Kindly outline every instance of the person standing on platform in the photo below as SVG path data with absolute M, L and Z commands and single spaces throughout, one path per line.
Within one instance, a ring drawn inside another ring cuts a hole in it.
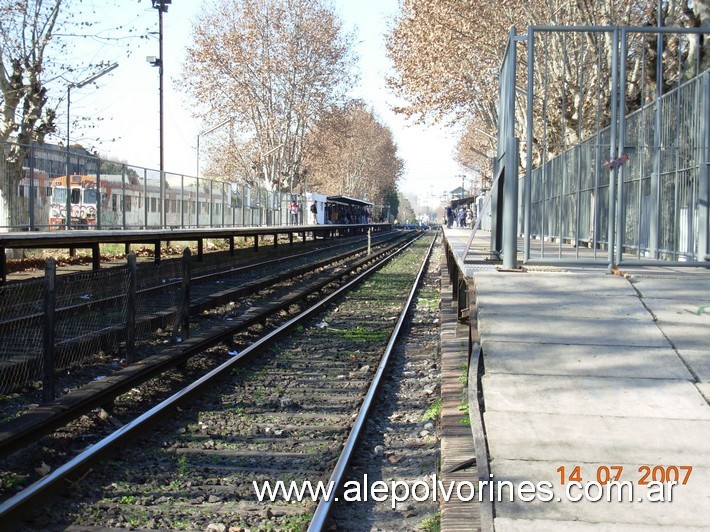
M 446 219 L 447 227 L 450 228 L 453 226 L 454 220 L 454 214 L 452 208 L 448 205 L 445 210 Z

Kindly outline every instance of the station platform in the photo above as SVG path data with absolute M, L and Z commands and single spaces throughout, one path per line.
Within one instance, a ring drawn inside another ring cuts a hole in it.
M 482 411 L 494 500 L 471 503 L 491 506 L 491 521 L 481 527 L 498 531 L 651 530 L 710 530 L 710 269 L 648 266 L 621 271 L 613 275 L 601 267 L 530 267 L 521 272 L 499 272 L 496 262 L 470 260 L 471 252 L 485 254 L 491 235 L 478 231 L 465 265 L 462 258 L 471 234 L 471 229 L 444 229 L 445 240 L 474 288 L 477 326 L 483 360 L 480 379 Z

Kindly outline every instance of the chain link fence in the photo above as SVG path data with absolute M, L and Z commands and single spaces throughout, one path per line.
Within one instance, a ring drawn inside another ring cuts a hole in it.
M 128 359 L 133 355 L 131 343 L 154 341 L 160 328 L 166 332 L 157 339 L 162 342 L 179 323 L 181 307 L 185 300 L 182 287 L 186 261 L 190 260 L 189 254 L 186 259 L 168 260 L 160 263 L 140 264 L 132 274 L 131 259 L 129 265 L 56 276 L 53 259 L 49 259 L 45 277 L 0 286 L 0 394 L 8 394 L 22 387 L 42 385 L 46 400 L 52 400 L 55 377 L 59 373 L 80 367 L 101 351 L 125 353 Z M 135 276 L 135 292 L 131 282 L 131 275 Z
M 0 286 L 0 347 L 0 393 L 5 394 L 19 387 L 41 379 L 43 363 L 44 306 L 46 283 L 42 278 L 21 283 Z
M 511 34 L 500 79 L 499 122 L 498 150 L 493 173 L 497 185 L 491 192 L 491 249 L 514 267 L 518 235 L 522 235 L 524 264 L 587 262 L 606 266 L 644 264 L 706 265 L 710 252 L 710 71 L 701 71 L 700 55 L 691 53 L 707 36 L 708 28 L 585 26 L 530 26 L 526 35 Z M 524 175 L 517 179 L 519 167 Z M 516 46 L 524 52 L 516 55 Z

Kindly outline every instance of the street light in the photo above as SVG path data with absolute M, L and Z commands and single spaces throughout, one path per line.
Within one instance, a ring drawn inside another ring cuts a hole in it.
M 89 84 L 118 67 L 118 63 L 114 63 L 88 78 L 78 83 L 70 83 L 67 87 L 67 121 L 66 144 L 66 191 L 67 195 L 66 202 L 66 230 L 70 229 L 71 213 L 70 175 L 69 167 L 70 165 L 70 105 L 70 96 L 72 88 L 81 88 Z M 97 189 L 97 194 L 100 192 Z M 100 194 L 98 197 L 100 201 Z
M 196 175 L 199 179 L 200 173 L 200 137 L 203 136 L 203 137 L 211 133 L 234 120 L 234 118 L 229 118 L 207 130 L 202 132 L 197 135 L 197 154 Z
M 164 162 L 164 145 L 163 118 L 164 114 L 163 105 L 163 20 L 162 14 L 168 11 L 168 7 L 171 3 L 171 0 L 152 0 L 152 7 L 158 9 L 159 17 L 159 58 L 152 57 L 148 58 L 151 65 L 159 67 L 159 128 L 160 144 L 159 149 L 160 193 L 160 205 L 161 227 L 165 227 L 166 216 L 165 209 L 165 185 Z

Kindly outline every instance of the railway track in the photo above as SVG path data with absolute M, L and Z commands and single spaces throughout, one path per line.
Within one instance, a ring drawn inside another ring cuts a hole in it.
M 54 359 L 59 370 L 89 363 L 86 355 L 99 351 L 123 350 L 124 354 L 116 358 L 140 359 L 142 354 L 134 352 L 126 354 L 127 307 L 132 304 L 127 301 L 126 288 L 128 267 L 121 267 L 111 271 L 98 272 L 94 275 L 83 274 L 77 282 L 65 281 L 65 285 L 79 287 L 65 289 L 53 318 L 55 324 Z M 192 263 L 191 292 L 189 313 L 193 315 L 223 303 L 254 295 L 266 288 L 288 281 L 314 270 L 328 267 L 362 253 L 366 248 L 365 239 L 357 238 L 342 244 L 319 247 L 266 260 L 237 264 L 227 256 L 218 262 Z M 0 307 L 0 385 L 7 393 L 9 383 L 15 382 L 17 387 L 30 384 L 20 376 L 40 373 L 26 368 L 42 368 L 42 346 L 27 340 L 41 336 L 47 312 L 42 310 L 43 302 L 34 298 L 42 295 L 34 280 L 35 290 L 28 289 L 24 297 L 6 297 Z M 149 340 L 157 328 L 173 328 L 180 305 L 177 299 L 182 284 L 180 260 L 173 260 L 174 266 L 169 265 L 156 275 L 155 268 L 149 266 L 138 270 L 137 290 L 133 298 L 134 326 L 140 340 Z M 397 240 L 401 235 L 378 236 L 372 240 L 375 250 Z M 71 388 L 74 384 L 57 389 Z
M 349 458 L 338 458 L 341 447 L 352 452 L 386 363 L 382 357 L 396 344 L 396 336 L 387 338 L 403 322 L 409 289 L 416 275 L 412 270 L 412 257 L 425 255 L 421 241 L 399 254 L 407 254 L 364 282 L 365 272 L 253 343 L 217 367 L 65 463 L 0 506 L 0 520 L 29 519 L 37 499 L 70 482 L 69 499 L 86 501 L 80 506 L 59 506 L 24 524 L 36 528 L 72 524 L 91 527 L 200 528 L 222 523 L 250 528 L 263 521 L 276 528 L 297 526 L 313 520 L 313 527 L 321 528 L 329 507 L 275 501 L 266 505 L 257 500 L 254 483 L 274 479 L 325 480 L 332 465 L 336 468 L 331 481 L 337 484 Z M 210 340 L 183 344 L 175 350 L 204 349 L 234 335 L 232 326 L 208 333 Z M 119 454 L 121 467 L 98 466 L 96 461 L 137 435 L 144 438 L 139 448 L 126 446 Z M 273 311 L 282 312 L 297 303 L 285 300 L 274 303 Z M 158 433 L 151 433 L 158 419 L 174 414 Z M 347 296 L 345 291 L 364 281 L 360 289 Z M 82 478 L 89 467 L 96 470 Z M 350 266 L 357 271 L 364 263 Z M 288 337 L 273 343 L 288 331 Z
M 139 362 L 105 376 L 91 378 L 96 369 L 105 370 L 103 366 L 96 368 L 89 365 L 81 368 L 85 376 L 78 379 L 83 386 L 51 402 L 14 414 L 15 419 L 0 426 L 0 457 L 5 456 L 18 448 L 98 407 L 109 407 L 116 397 L 178 365 L 183 365 L 192 357 L 212 347 L 215 343 L 227 340 L 234 352 L 241 348 L 235 335 L 241 333 L 248 336 L 241 343 L 249 343 L 249 328 L 280 318 L 273 317 L 314 294 L 318 294 L 331 283 L 339 283 L 351 270 L 355 271 L 397 249 L 401 244 L 401 239 L 383 240 L 371 255 L 363 254 L 363 248 L 350 249 L 308 265 L 298 264 L 308 258 L 301 256 L 295 257 L 292 269 L 267 276 L 263 267 L 255 269 L 262 272 L 262 279 L 251 267 L 247 273 L 256 279 L 251 284 L 237 282 L 219 273 L 217 277 L 211 276 L 212 286 L 205 283 L 197 284 L 200 292 L 191 298 L 194 338 L 166 349 L 162 339 L 146 345 Z M 225 301 L 229 301 L 226 305 L 218 306 Z

